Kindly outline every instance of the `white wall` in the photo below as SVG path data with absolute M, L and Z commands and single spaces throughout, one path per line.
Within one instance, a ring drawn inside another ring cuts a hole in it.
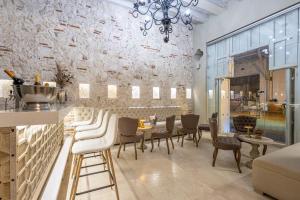
M 207 106 L 206 97 L 206 43 L 210 41 L 233 31 L 265 17 L 276 12 L 292 5 L 299 2 L 299 0 L 249 0 L 235 1 L 230 1 L 227 9 L 222 13 L 216 16 L 210 17 L 206 23 L 195 26 L 193 37 L 193 43 L 194 51 L 199 48 L 203 50 L 204 54 L 199 63 L 195 62 L 195 65 L 201 65 L 201 68 L 193 73 L 194 77 L 193 87 L 194 95 L 194 113 L 200 114 L 202 123 L 203 122 L 207 121 L 206 110 L 206 104 Z
M 129 14 L 129 9 L 105 1 L 95 0 L 67 0 L 59 1 L 55 0 L 39 1 L 34 0 L 16 1 L 0 1 L 0 79 L 9 79 L 2 71 L 6 68 L 15 71 L 17 76 L 22 77 L 28 85 L 33 83 L 35 73 L 40 73 L 43 81 L 53 81 L 56 70 L 56 63 L 74 75 L 74 79 L 70 85 L 66 87 L 68 100 L 75 104 L 88 106 L 120 108 L 134 106 L 176 106 L 180 105 L 183 110 L 192 110 L 192 100 L 185 98 L 185 89 L 192 86 L 192 33 L 182 24 L 173 25 L 174 33 L 170 35 L 170 42 L 166 44 L 157 26 L 153 26 L 145 38 L 140 30 L 141 23 L 144 19 L 140 17 L 136 19 Z M 79 98 L 79 84 L 90 84 L 90 98 Z M 113 99 L 107 98 L 107 85 L 117 85 L 117 98 Z M 131 85 L 140 86 L 141 99 L 131 99 Z M 161 99 L 152 100 L 152 90 L 153 86 L 160 87 Z M 170 101 L 170 87 L 177 88 L 177 98 Z M 4 105 L 4 99 L 0 97 L 0 110 Z

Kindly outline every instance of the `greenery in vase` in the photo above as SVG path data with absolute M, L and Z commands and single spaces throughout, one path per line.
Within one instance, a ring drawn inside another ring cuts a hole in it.
M 54 81 L 56 82 L 58 86 L 62 89 L 68 85 L 72 84 L 74 82 L 72 82 L 74 78 L 74 76 L 70 73 L 68 69 L 65 69 L 61 67 L 57 62 L 56 65 L 57 71 L 53 80 Z

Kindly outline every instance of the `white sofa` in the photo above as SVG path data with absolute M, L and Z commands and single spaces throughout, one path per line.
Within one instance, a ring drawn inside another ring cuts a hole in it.
M 280 200 L 300 200 L 300 143 L 295 144 L 279 150 L 258 158 L 254 160 L 253 165 L 252 178 L 254 189 L 260 193 L 264 193 L 276 198 Z

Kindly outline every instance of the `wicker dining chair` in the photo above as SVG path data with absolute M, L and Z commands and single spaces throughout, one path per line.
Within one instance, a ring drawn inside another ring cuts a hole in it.
M 142 152 L 144 152 L 143 145 L 144 147 L 144 135 L 142 134 L 137 134 L 138 124 L 138 119 L 129 118 L 125 117 L 123 117 L 119 119 L 118 127 L 119 135 L 119 140 L 120 142 L 117 156 L 119 159 L 120 151 L 123 144 L 124 146 L 124 152 L 125 150 L 125 145 L 128 143 L 134 143 L 135 154 L 135 158 L 137 161 L 137 148 L 136 146 L 138 142 L 142 141 Z
M 197 142 L 199 146 L 199 144 L 200 140 L 202 136 L 202 131 L 206 131 L 209 132 L 210 130 L 209 124 L 208 123 L 206 124 L 200 124 L 198 127 L 198 129 L 199 137 Z M 216 112 L 214 113 L 213 113 L 211 117 L 212 119 L 216 119 L 217 121 L 218 117 L 218 113 Z
M 183 147 L 184 136 L 187 134 L 192 134 L 193 136 L 193 140 L 196 144 L 197 148 L 198 147 L 197 138 L 197 132 L 198 132 L 197 128 L 200 116 L 198 115 L 192 114 L 189 114 L 185 115 L 181 115 L 182 128 L 178 130 L 180 136 L 181 134 L 182 138 L 181 145 Z M 178 138 L 179 140 L 179 135 Z
M 218 152 L 219 149 L 224 150 L 232 150 L 233 152 L 234 157 L 236 161 L 238 170 L 240 174 L 242 172 L 240 168 L 241 152 L 240 153 L 241 146 L 241 142 L 235 137 L 218 136 L 218 124 L 216 119 L 209 119 L 210 130 L 212 139 L 212 143 L 214 147 L 213 160 L 212 166 L 214 167 L 215 165 L 216 160 Z
M 246 126 L 250 126 L 253 127 L 250 131 L 252 134 L 254 131 L 256 126 L 257 118 L 255 117 L 241 115 L 239 116 L 233 117 L 233 124 L 235 129 L 238 135 L 239 134 L 246 134 L 247 132 Z
M 174 127 L 175 121 L 175 115 L 172 116 L 166 118 L 166 130 L 162 132 L 153 132 L 151 135 L 151 146 L 152 144 L 151 152 L 153 151 L 154 145 L 154 139 L 158 139 L 158 144 L 159 146 L 160 139 L 166 139 L 167 148 L 168 152 L 169 155 L 170 153 L 168 140 L 170 139 L 172 146 L 173 150 L 174 148 L 174 144 L 172 139 Z

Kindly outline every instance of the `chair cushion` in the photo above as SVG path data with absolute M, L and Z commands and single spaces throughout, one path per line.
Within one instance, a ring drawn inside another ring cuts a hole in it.
M 155 127 L 160 128 L 165 128 L 166 126 L 166 121 L 159 121 L 158 123 L 157 121 Z M 180 126 L 181 124 L 181 120 L 175 120 L 175 126 Z
M 106 142 L 104 137 L 101 138 L 93 139 L 79 141 L 74 143 L 72 147 L 72 153 L 75 154 L 83 154 L 99 152 L 100 151 L 108 148 L 107 142 Z
M 169 135 L 167 131 L 162 131 L 160 132 L 153 132 L 151 135 L 151 137 L 156 138 L 162 138 L 171 137 L 170 133 Z
M 216 144 L 218 148 L 228 150 L 233 149 L 237 149 L 241 148 L 241 143 L 237 138 L 233 137 L 218 136 L 217 140 L 217 144 Z
M 104 129 L 100 130 L 102 129 L 95 129 L 93 130 L 78 132 L 75 134 L 75 140 L 81 140 L 92 139 L 96 138 L 101 137 L 105 134 L 105 130 Z
M 300 143 L 296 143 L 298 144 L 295 144 L 279 150 L 258 158 L 254 160 L 253 164 L 253 168 L 263 168 L 267 170 L 272 171 L 275 173 L 282 174 L 280 175 L 285 176 L 291 179 L 296 179 L 294 180 L 300 181 Z
M 133 136 L 126 136 L 120 135 L 120 140 L 123 144 L 124 143 L 139 142 L 144 136 L 145 135 L 141 133 L 137 133 L 137 135 Z
M 210 131 L 210 129 L 209 124 L 200 124 L 198 127 L 199 130 Z
M 85 125 L 77 127 L 76 126 L 76 130 L 75 128 L 76 132 L 80 132 L 84 131 L 91 130 L 99 128 L 99 127 L 101 124 L 100 125 L 96 123 L 93 124 Z
M 83 126 L 88 125 L 91 123 L 91 120 L 87 120 L 85 121 L 81 121 L 73 122 L 71 125 L 71 127 Z
M 192 129 L 178 128 L 178 131 L 182 134 L 193 134 L 197 133 L 198 130 L 196 129 L 198 128 Z

